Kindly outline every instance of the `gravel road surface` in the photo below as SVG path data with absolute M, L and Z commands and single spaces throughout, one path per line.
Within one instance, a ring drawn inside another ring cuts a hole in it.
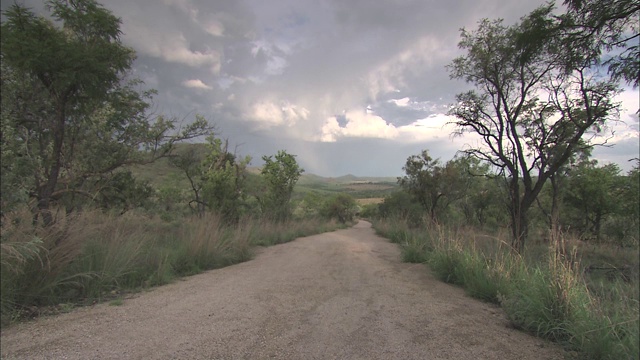
M 292 242 L 259 250 L 255 260 L 204 273 L 135 295 L 120 306 L 101 304 L 12 326 L 1 332 L 1 359 L 341 359 L 563 359 L 564 352 L 555 345 L 510 328 L 500 308 L 467 297 L 461 289 L 440 282 L 432 276 L 424 265 L 401 263 L 399 247 L 376 235 L 368 222 L 362 221 L 352 228 L 298 239 Z

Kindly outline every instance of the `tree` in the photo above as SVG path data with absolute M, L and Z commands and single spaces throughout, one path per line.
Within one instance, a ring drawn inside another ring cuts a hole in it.
M 294 187 L 304 170 L 299 167 L 294 155 L 288 154 L 286 151 L 282 150 L 275 155 L 275 161 L 273 156 L 263 156 L 262 160 L 266 163 L 260 172 L 267 188 L 264 194 L 257 196 L 262 208 L 262 213 L 276 221 L 283 221 L 289 218 L 291 213 L 290 202 Z
M 378 213 L 382 218 L 395 219 L 400 219 L 406 221 L 411 227 L 417 227 L 421 225 L 423 216 L 425 211 L 423 206 L 411 195 L 406 191 L 396 191 L 384 197 L 383 202 L 378 205 Z
M 608 67 L 608 72 L 614 80 L 624 80 L 637 88 L 640 78 L 640 55 L 638 19 L 640 15 L 640 2 L 633 0 L 565 0 L 564 4 L 568 7 L 568 12 L 560 16 L 562 28 L 566 31 L 568 40 L 577 51 L 588 49 L 593 52 L 589 55 L 598 60 L 602 59 L 603 64 Z M 592 46 L 595 42 L 597 46 Z
M 46 3 L 56 23 L 35 15 L 25 7 L 15 4 L 5 12 L 6 19 L 1 26 L 2 88 L 2 149 L 11 153 L 10 160 L 19 160 L 15 164 L 3 159 L 2 170 L 12 173 L 12 183 L 22 189 L 22 193 L 35 202 L 32 208 L 36 219 L 40 214 L 45 225 L 54 221 L 50 210 L 53 205 L 61 205 L 65 197 L 83 196 L 90 201 L 97 196 L 124 165 L 151 162 L 170 153 L 175 142 L 207 134 L 210 128 L 205 121 L 197 121 L 178 130 L 174 121 L 161 116 L 151 119 L 147 112 L 153 91 L 138 91 L 141 81 L 128 77 L 136 54 L 120 42 L 120 20 L 94 0 L 51 0 Z M 2 193 L 3 206 L 10 200 Z
M 576 152 L 595 145 L 609 120 L 617 116 L 618 106 L 611 100 L 618 90 L 613 80 L 599 78 L 592 68 L 594 61 L 589 50 L 599 45 L 589 43 L 590 49 L 583 49 L 584 57 L 571 50 L 559 21 L 551 15 L 552 5 L 537 9 L 513 26 L 504 26 L 501 20 L 483 20 L 475 32 L 462 31 L 459 47 L 467 51 L 466 55 L 456 58 L 448 68 L 453 79 L 464 79 L 478 89 L 457 95 L 457 103 L 449 113 L 458 119 L 453 122 L 458 127 L 456 134 L 470 132 L 480 136 L 480 145 L 465 149 L 466 153 L 489 163 L 505 176 L 509 191 L 509 210 L 514 250 L 523 250 L 528 233 L 528 212 L 545 184 Z
M 640 204 L 640 159 L 637 158 L 629 160 L 636 163 L 624 178 L 620 199 L 621 199 L 620 210 L 621 214 L 620 218 L 623 223 L 619 227 L 621 234 L 621 243 L 632 245 L 637 247 L 640 243 L 640 206 L 637 205 Z
M 203 197 L 207 205 L 214 211 L 220 213 L 225 221 L 231 223 L 237 223 L 240 219 L 243 204 L 245 197 L 246 168 L 252 158 L 248 156 L 242 159 L 238 159 L 237 155 L 228 151 L 228 141 L 223 141 L 219 138 L 215 138 L 213 135 L 208 137 L 208 152 L 203 164 Z
M 294 213 L 297 217 L 306 218 L 310 218 L 317 217 L 322 212 L 324 204 L 325 198 L 323 195 L 318 192 L 314 191 L 310 191 L 305 193 L 295 209 Z
M 169 162 L 174 166 L 182 170 L 189 183 L 193 197 L 189 202 L 189 206 L 200 218 L 204 215 L 207 205 L 203 198 L 202 190 L 204 185 L 203 166 L 204 156 L 196 146 L 191 146 L 182 151 L 178 151 L 169 158 Z M 170 196 L 172 194 L 165 194 Z
M 429 214 L 432 221 L 438 221 L 438 212 L 446 209 L 450 203 L 462 197 L 464 188 L 463 182 L 464 178 L 460 176 L 458 160 L 449 161 L 444 167 L 438 159 L 432 159 L 427 150 L 423 150 L 420 155 L 413 155 L 408 158 L 403 169 L 407 175 L 398 178 L 398 182 L 400 186 L 417 200 Z
M 461 198 L 458 204 L 463 213 L 467 224 L 476 224 L 482 227 L 486 225 L 491 212 L 491 208 L 495 208 L 500 202 L 499 189 L 495 181 L 495 176 L 490 171 L 490 167 L 476 158 L 464 155 L 461 156 L 457 155 L 452 162 L 455 166 L 456 172 L 459 178 Z
M 353 221 L 358 209 L 357 203 L 351 195 L 345 193 L 341 193 L 333 196 L 326 200 L 322 209 L 322 214 L 328 218 L 335 218 L 341 223 Z
M 239 160 L 236 155 L 228 151 L 228 142 L 216 137 L 213 134 L 207 137 L 206 150 L 196 145 L 192 145 L 170 157 L 171 164 L 181 169 L 189 181 L 193 197 L 189 202 L 189 206 L 198 216 L 202 217 L 207 209 L 219 213 L 227 223 L 235 223 L 239 221 L 245 196 L 246 167 L 251 160 L 249 156 Z
M 566 193 L 567 184 L 573 168 L 578 164 L 587 161 L 591 154 L 591 149 L 582 147 L 581 150 L 572 155 L 567 162 L 563 165 L 553 174 L 549 178 L 549 183 L 543 189 L 536 199 L 537 204 L 544 215 L 549 226 L 550 234 L 550 239 L 557 239 L 561 234 L 561 216 L 560 212 L 562 205 L 562 201 Z
M 572 170 L 569 180 L 568 192 L 566 197 L 568 203 L 574 207 L 581 216 L 583 222 L 578 227 L 590 233 L 597 241 L 601 241 L 601 233 L 602 225 L 609 216 L 617 212 L 621 199 L 622 188 L 619 176 L 620 170 L 616 164 L 608 164 L 601 167 L 597 166 L 597 161 L 594 160 L 581 163 Z

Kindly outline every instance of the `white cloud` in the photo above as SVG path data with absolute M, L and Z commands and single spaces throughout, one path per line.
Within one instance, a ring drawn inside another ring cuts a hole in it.
M 613 136 L 608 141 L 609 144 L 613 144 L 635 140 L 636 144 L 640 138 L 640 120 L 637 112 L 640 108 L 640 102 L 637 91 L 629 90 L 625 90 L 616 96 L 614 100 L 621 103 L 620 117 L 620 121 L 610 123 L 611 129 L 613 132 Z
M 417 120 L 411 124 L 399 127 L 399 130 L 403 139 L 407 141 L 423 141 L 447 137 L 455 130 L 455 126 L 449 123 L 455 119 L 445 114 L 434 114 L 426 118 Z
M 389 59 L 376 67 L 368 74 L 369 95 L 372 99 L 376 99 L 379 95 L 394 92 L 401 88 L 407 87 L 407 83 L 405 78 L 408 73 L 414 76 L 439 63 L 444 59 L 448 59 L 452 54 L 451 48 L 456 49 L 449 44 L 444 44 L 439 41 L 437 35 L 425 35 L 417 41 L 409 46 L 403 51 L 392 55 Z
M 352 172 L 358 173 L 363 165 L 349 158 L 317 149 L 342 149 L 339 154 L 364 143 L 371 144 L 372 150 L 390 156 L 395 153 L 401 161 L 376 164 L 381 174 L 394 174 L 407 156 L 423 147 L 436 151 L 447 149 L 451 153 L 474 139 L 470 135 L 450 140 L 451 129 L 445 125 L 447 105 L 454 101 L 454 94 L 467 90 L 471 85 L 449 80 L 445 66 L 462 53 L 456 46 L 460 27 L 477 28 L 477 21 L 483 17 L 504 18 L 508 25 L 540 4 L 545 0 L 484 1 L 393 1 L 389 2 L 288 0 L 272 2 L 257 0 L 236 1 L 208 0 L 108 0 L 105 5 L 122 19 L 123 41 L 140 55 L 134 65 L 140 77 L 160 92 L 155 100 L 162 109 L 186 113 L 193 110 L 211 115 L 232 140 L 245 144 L 247 153 L 258 157 L 286 139 L 288 147 L 298 144 L 305 157 L 315 156 L 327 165 L 326 172 L 344 171 L 338 164 L 353 166 Z M 622 93 L 623 105 L 629 109 L 619 117 L 627 124 L 617 123 L 613 151 L 623 153 L 624 158 L 637 156 L 638 126 L 637 116 L 631 116 L 638 107 L 638 90 Z M 41 0 L 20 0 L 30 7 L 43 9 Z M 254 137 L 255 128 L 261 129 L 259 138 Z M 337 144 L 322 144 L 321 141 L 335 141 Z M 349 111 L 336 118 L 345 109 L 360 109 Z M 4 6 L 12 2 L 2 0 Z
M 195 21 L 197 17 L 198 13 L 198 10 L 193 4 L 190 0 L 164 0 L 163 2 L 167 5 L 173 6 L 181 10 L 190 16 L 191 19 Z
M 127 38 L 138 52 L 163 59 L 164 61 L 183 64 L 192 67 L 197 67 L 208 66 L 213 74 L 217 74 L 220 72 L 221 62 L 221 54 L 216 50 L 212 49 L 208 49 L 204 51 L 195 51 L 190 49 L 189 41 L 181 34 L 161 34 L 153 32 L 148 28 L 143 26 L 132 25 L 127 33 L 136 33 L 136 36 L 132 36 Z
M 621 102 L 621 120 L 625 121 L 630 120 L 637 122 L 638 121 L 638 117 L 637 113 L 640 109 L 640 100 L 638 90 L 627 89 L 616 96 L 615 100 Z
M 179 9 L 189 16 L 190 20 L 199 26 L 203 30 L 209 34 L 218 37 L 223 36 L 225 28 L 224 24 L 213 16 L 207 16 L 206 14 L 202 14 L 192 1 L 188 0 L 163 0 L 166 5 L 174 6 Z M 206 18 L 206 20 L 201 21 L 202 18 Z
M 151 45 L 149 48 L 153 54 L 160 56 L 167 61 L 181 63 L 194 67 L 205 65 L 211 65 L 219 71 L 220 63 L 220 55 L 215 51 L 211 50 L 203 52 L 199 51 L 193 51 L 188 48 L 187 40 L 181 34 L 163 43 Z
M 373 138 L 392 139 L 397 137 L 399 133 L 397 128 L 392 124 L 390 124 L 382 118 L 366 111 L 358 110 L 353 110 L 345 112 L 346 123 L 344 127 L 340 126 L 336 116 L 328 118 L 322 128 L 322 133 L 320 140 L 324 142 L 334 142 L 340 137 L 358 137 Z
M 336 117 L 329 117 L 325 122 L 322 128 L 322 133 L 320 140 L 324 142 L 335 142 L 341 137 L 359 137 L 389 139 L 411 143 L 428 141 L 449 138 L 455 127 L 451 122 L 453 118 L 445 114 L 435 114 L 423 119 L 420 119 L 408 125 L 397 127 L 389 123 L 379 116 L 365 111 L 357 111 L 354 110 L 345 112 L 346 125 L 341 126 Z
M 224 26 L 221 22 L 214 19 L 209 19 L 205 26 L 204 24 L 203 26 L 204 30 L 211 35 L 219 37 L 223 35 L 225 30 Z
M 410 99 L 407 97 L 403 97 L 405 98 L 397 99 L 392 99 L 387 102 L 392 103 L 399 107 L 405 107 L 409 106 L 410 102 Z
M 248 117 L 253 120 L 259 123 L 261 128 L 267 128 L 284 125 L 291 127 L 293 126 L 301 120 L 306 120 L 311 112 L 304 107 L 292 104 L 287 101 L 284 101 L 279 104 L 273 101 L 264 100 L 254 104 L 252 107 Z
M 189 80 L 182 81 L 182 85 L 189 88 L 193 88 L 207 90 L 211 90 L 214 88 L 208 85 L 207 85 L 199 79 L 193 79 Z

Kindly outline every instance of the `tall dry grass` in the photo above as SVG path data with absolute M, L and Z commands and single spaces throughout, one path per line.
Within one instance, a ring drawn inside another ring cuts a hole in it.
M 96 211 L 87 211 L 68 216 L 60 213 L 54 225 L 46 228 L 33 226 L 30 212 L 24 211 L 5 215 L 1 228 L 0 245 L 2 251 L 0 257 L 1 282 L 0 307 L 3 325 L 26 316 L 36 315 L 41 308 L 62 303 L 83 304 L 108 299 L 119 293 L 168 283 L 176 278 L 249 260 L 256 245 L 266 246 L 290 241 L 298 237 L 337 229 L 339 224 L 318 219 L 297 220 L 284 223 L 272 223 L 257 219 L 245 218 L 236 227 L 225 224 L 221 216 L 208 214 L 202 218 L 184 218 L 171 222 L 166 222 L 157 217 L 130 212 L 120 217 Z
M 33 307 L 71 301 L 89 301 L 98 300 L 119 289 L 130 289 L 167 283 L 176 277 L 195 273 L 208 269 L 227 265 L 251 258 L 250 247 L 247 230 L 232 231 L 223 227 L 219 217 L 210 215 L 204 219 L 191 219 L 179 224 L 168 225 L 152 218 L 134 217 L 115 217 L 93 212 L 79 215 L 72 218 L 61 217 L 52 228 L 33 228 L 25 215 L 2 227 L 2 313 L 4 322 L 22 314 L 31 312 Z
M 556 341 L 569 348 L 580 352 L 582 357 L 590 359 L 638 359 L 638 277 L 625 277 L 624 281 L 610 280 L 599 283 L 601 296 L 592 292 L 594 286 L 581 261 L 586 255 L 589 259 L 610 255 L 611 250 L 595 255 L 586 251 L 580 241 L 565 234 L 560 234 L 554 242 L 533 244 L 523 256 L 511 250 L 506 236 L 483 236 L 470 229 L 450 229 L 433 225 L 420 229 L 410 229 L 404 222 L 393 219 L 376 221 L 375 228 L 381 234 L 402 245 L 403 259 L 427 263 L 435 275 L 444 281 L 462 286 L 472 296 L 501 305 L 514 326 L 542 337 Z
M 270 246 L 291 241 L 297 238 L 334 230 L 348 226 L 350 224 L 341 224 L 333 219 L 327 220 L 320 217 L 295 219 L 285 222 L 273 222 L 263 219 L 259 219 L 247 222 L 246 227 L 249 232 L 250 242 L 252 245 L 263 246 Z

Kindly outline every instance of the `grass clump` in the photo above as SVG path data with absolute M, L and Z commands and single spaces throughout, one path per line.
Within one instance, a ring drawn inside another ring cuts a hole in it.
M 350 224 L 342 224 L 334 220 L 326 221 L 319 218 L 303 218 L 305 219 L 294 220 L 283 222 L 273 222 L 262 220 L 256 220 L 248 224 L 246 229 L 250 244 L 258 246 L 270 246 L 288 242 L 297 238 L 325 232 L 347 227 Z
M 45 228 L 33 226 L 29 212 L 7 214 L 2 222 L 0 268 L 1 273 L 0 298 L 1 322 L 3 326 L 19 319 L 36 316 L 46 308 L 57 309 L 60 304 L 88 304 L 111 299 L 117 294 L 169 283 L 176 278 L 230 265 L 252 259 L 254 245 L 271 245 L 293 240 L 298 237 L 335 229 L 340 225 L 319 220 L 304 220 L 275 224 L 248 218 L 234 226 L 226 224 L 220 216 L 210 213 L 201 218 L 195 217 L 167 223 L 157 217 L 132 213 L 114 217 L 94 210 L 69 216 L 60 215 L 53 225 Z
M 124 300 L 120 298 L 110 301 L 109 304 L 111 306 L 120 306 L 124 304 Z
M 427 263 L 436 277 L 443 281 L 462 286 L 469 295 L 479 299 L 501 305 L 513 326 L 539 336 L 559 343 L 572 350 L 579 352 L 582 358 L 593 359 L 637 359 L 639 355 L 639 335 L 638 276 L 627 269 L 636 267 L 628 254 L 617 258 L 611 249 L 597 250 L 593 247 L 585 247 L 579 241 L 562 235 L 548 244 L 533 245 L 523 256 L 513 251 L 502 236 L 480 236 L 475 233 L 461 229 L 451 230 L 436 226 L 425 229 L 412 229 L 398 221 L 379 220 L 374 225 L 379 234 L 402 246 L 403 260 L 411 262 L 415 259 L 414 254 L 419 254 L 419 262 Z M 616 277 L 604 277 L 589 271 L 596 259 L 606 258 L 611 268 L 628 271 Z M 584 265 L 583 258 L 587 258 L 588 265 Z M 621 257 L 624 265 L 617 265 Z

